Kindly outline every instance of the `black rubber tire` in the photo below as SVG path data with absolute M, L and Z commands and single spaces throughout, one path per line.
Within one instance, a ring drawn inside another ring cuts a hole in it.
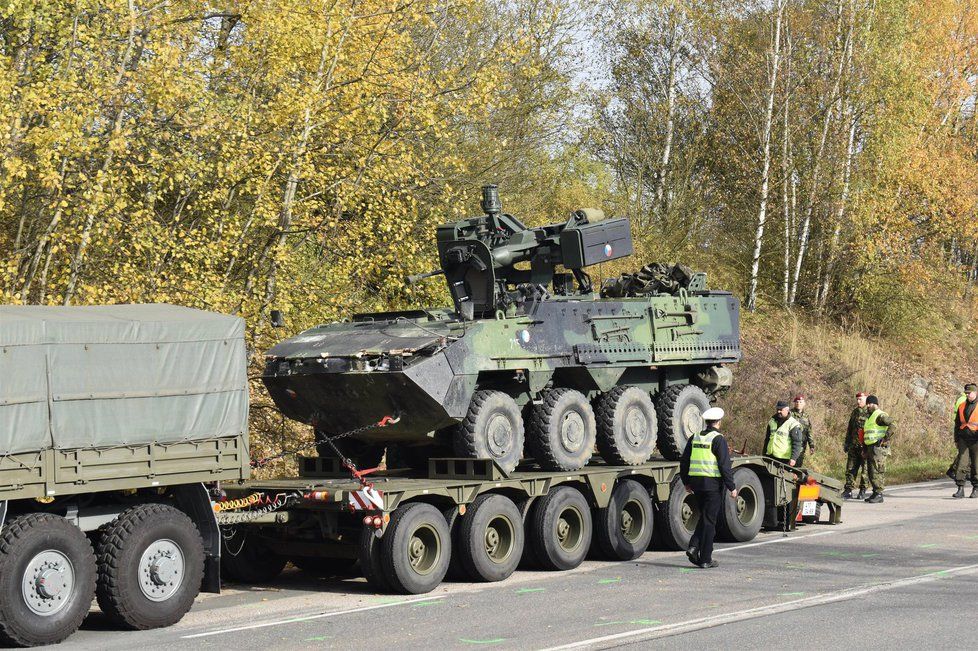
M 304 557 L 294 557 L 289 560 L 294 566 L 304 573 L 323 578 L 349 576 L 355 573 L 356 559 L 350 558 Z
M 103 530 L 97 547 L 98 573 L 96 596 L 100 608 L 109 620 L 122 627 L 132 630 L 144 630 L 169 626 L 179 621 L 190 609 L 199 592 L 204 572 L 204 549 L 202 539 L 195 525 L 186 514 L 171 506 L 163 504 L 143 504 L 125 510 Z M 164 539 L 173 541 L 184 555 L 185 573 L 179 588 L 172 596 L 164 601 L 153 601 L 146 597 L 140 588 L 138 568 L 142 555 L 152 543 Z
M 730 542 L 747 542 L 754 539 L 760 531 L 763 523 L 766 504 L 762 483 L 757 474 L 751 469 L 742 467 L 734 470 L 734 481 L 739 494 L 737 499 L 731 498 L 727 491 L 722 491 L 720 516 L 717 529 L 718 540 Z M 745 509 L 742 517 L 738 516 L 738 503 L 744 503 Z
M 525 536 L 521 513 L 512 500 L 500 494 L 483 494 L 467 507 L 465 515 L 461 516 L 453 552 L 453 558 L 457 557 L 467 576 L 474 581 L 493 582 L 505 580 L 515 571 L 522 557 Z M 489 532 L 488 527 L 492 524 L 501 542 L 499 557 L 494 559 L 487 548 Z
M 456 428 L 453 440 L 454 453 L 463 458 L 491 459 L 506 473 L 512 472 L 518 464 L 522 455 L 524 443 L 524 425 L 520 410 L 513 398 L 502 391 L 481 390 L 474 393 L 466 416 Z M 489 444 L 489 426 L 503 425 L 509 428 L 504 434 L 508 439 L 494 452 Z M 508 423 L 498 420 L 497 416 L 503 416 Z
M 340 451 L 356 465 L 359 470 L 375 468 L 381 465 L 385 452 L 385 445 L 365 442 L 354 438 L 346 438 L 334 442 Z M 337 458 L 336 452 L 327 444 L 321 443 L 316 446 L 318 456 L 325 458 Z M 330 436 L 330 434 L 319 434 L 323 436 Z
M 8 522 L 0 534 L 0 644 L 7 646 L 33 646 L 59 643 L 74 633 L 87 615 L 95 593 L 96 575 L 96 558 L 89 540 L 83 532 L 64 518 L 56 515 L 35 513 L 15 517 Z M 68 597 L 69 601 L 59 612 L 44 616 L 36 614 L 28 608 L 23 597 L 21 583 L 26 568 L 34 557 L 47 550 L 58 551 L 70 560 L 75 576 L 75 588 Z
M 451 537 L 448 524 L 443 514 L 432 505 L 414 502 L 404 505 L 394 511 L 389 525 L 381 540 L 381 565 L 394 591 L 404 594 L 420 594 L 430 592 L 442 582 L 449 568 L 451 557 Z M 437 554 L 423 573 L 419 572 L 411 562 L 411 541 L 420 530 L 424 530 L 426 549 L 433 544 L 437 545 Z
M 676 476 L 670 485 L 670 495 L 668 500 L 659 503 L 654 526 L 654 546 L 658 548 L 673 551 L 682 551 L 687 549 L 699 516 L 699 511 L 692 494 L 687 493 L 680 477 Z M 684 504 L 689 507 L 689 519 L 684 518 Z
M 380 559 L 381 549 L 380 540 L 375 534 L 375 530 L 364 526 L 358 548 L 358 559 L 361 570 L 369 586 L 378 592 L 389 593 L 393 591 L 391 584 L 387 578 Z
M 702 430 L 704 425 L 701 417 L 697 419 L 698 423 L 684 423 L 683 413 L 689 407 L 696 407 L 700 414 L 710 407 L 709 397 L 696 385 L 679 385 L 670 387 L 658 394 L 655 401 L 657 412 L 659 430 L 657 444 L 662 456 L 669 460 L 679 460 L 690 436 Z
M 593 528 L 591 509 L 582 493 L 571 486 L 558 486 L 539 499 L 532 513 L 532 517 L 528 524 L 527 536 L 534 553 L 534 557 L 542 568 L 552 570 L 568 570 L 579 566 L 586 557 L 591 543 Z M 558 530 L 559 522 L 565 513 L 578 521 L 570 524 L 578 530 L 569 547 L 560 542 Z
M 557 388 L 544 391 L 541 404 L 533 406 L 527 439 L 533 457 L 542 469 L 550 471 L 573 471 L 584 467 L 593 455 L 596 439 L 597 426 L 593 409 L 584 394 L 576 390 L 565 388 Z M 572 451 L 568 449 L 562 444 L 561 429 L 564 419 L 575 412 L 579 416 L 583 430 L 579 432 L 580 440 Z
M 230 539 L 222 538 L 221 571 L 222 578 L 229 581 L 248 584 L 261 584 L 270 582 L 279 576 L 287 564 L 287 558 L 274 552 L 254 536 L 239 529 L 236 535 Z
M 594 405 L 597 428 L 597 447 L 606 463 L 614 465 L 637 465 L 646 462 L 654 453 L 657 440 L 657 415 L 649 393 L 637 387 L 619 386 L 599 396 Z
M 612 493 L 610 502 L 607 508 L 594 510 L 594 525 L 596 546 L 605 558 L 618 561 L 627 561 L 639 558 L 648 548 L 654 532 L 654 510 L 648 490 L 637 481 L 626 479 L 618 481 Z M 632 524 L 628 536 L 624 533 L 622 522 L 626 509 Z

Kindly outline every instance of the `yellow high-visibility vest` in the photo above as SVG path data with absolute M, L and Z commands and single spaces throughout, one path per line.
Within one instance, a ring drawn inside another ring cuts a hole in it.
M 880 415 L 886 415 L 886 413 L 879 409 L 875 409 L 869 416 L 864 424 L 864 437 L 863 441 L 865 445 L 872 445 L 877 443 L 884 438 L 888 430 L 888 426 L 882 425 L 876 421 Z
M 800 423 L 794 418 L 789 416 L 779 427 L 776 420 L 773 417 L 769 422 L 769 431 L 768 444 L 764 454 L 780 459 L 790 459 L 792 448 L 790 437 L 790 431 L 796 427 L 800 427 Z
M 693 435 L 691 439 L 691 446 L 689 476 L 720 478 L 721 476 L 718 460 L 712 450 L 713 441 L 719 433 L 715 431 L 708 431 Z

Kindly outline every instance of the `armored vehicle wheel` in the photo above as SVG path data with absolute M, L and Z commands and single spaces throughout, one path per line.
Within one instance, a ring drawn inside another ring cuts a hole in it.
M 503 495 L 486 494 L 477 498 L 468 508 L 466 513 L 461 519 L 453 553 L 458 557 L 465 572 L 471 580 L 491 582 L 504 580 L 514 572 L 520 562 L 524 545 L 524 530 L 521 513 L 513 501 Z
M 522 454 L 524 439 L 524 428 L 520 410 L 513 398 L 506 393 L 492 390 L 480 390 L 474 394 L 465 419 L 457 426 L 453 442 L 455 453 L 460 456 L 470 458 L 492 459 L 507 473 L 512 472 L 518 464 Z
M 221 567 L 222 578 L 231 581 L 243 583 L 266 583 L 277 578 L 287 564 L 287 558 L 274 552 L 254 535 L 240 528 L 231 538 L 222 538 Z
M 657 395 L 656 403 L 660 433 L 658 440 L 659 450 L 666 459 L 673 460 L 679 459 L 689 438 L 704 428 L 702 413 L 710 407 L 709 399 L 699 387 L 692 385 L 672 386 Z
M 356 559 L 348 558 L 306 557 L 292 557 L 289 561 L 303 572 L 315 576 L 325 578 L 339 576 L 346 576 L 350 574 L 356 564 Z
M 647 489 L 636 481 L 626 479 L 618 482 L 612 493 L 611 500 L 607 508 L 596 510 L 594 527 L 596 541 L 600 550 L 604 556 L 612 560 L 627 561 L 640 557 L 647 549 L 652 538 L 654 513 L 651 499 Z
M 430 592 L 442 582 L 449 568 L 451 553 L 451 539 L 448 524 L 443 514 L 432 505 L 421 503 L 409 503 L 394 511 L 388 528 L 381 540 L 381 564 L 394 591 L 404 594 L 420 594 Z
M 605 461 L 610 464 L 621 465 L 638 465 L 648 460 L 654 452 L 657 438 L 657 421 L 656 412 L 649 394 L 645 391 L 636 387 L 620 386 L 607 393 L 601 395 L 594 403 L 597 426 L 597 447 Z
M 765 509 L 765 498 L 761 482 L 757 474 L 749 468 L 737 468 L 734 472 L 734 480 L 738 493 L 737 498 L 731 498 L 725 491 L 722 498 L 721 514 L 718 524 L 718 539 L 730 542 L 745 542 L 754 539 L 762 527 Z
M 346 438 L 334 442 L 340 451 L 356 465 L 360 470 L 378 467 L 383 459 L 385 449 L 384 445 L 370 443 L 351 438 Z M 336 458 L 336 452 L 327 443 L 319 443 L 316 447 L 318 456 L 325 458 Z M 331 434 L 317 433 L 317 437 L 327 437 Z
M 194 523 L 181 511 L 166 504 L 144 504 L 127 509 L 103 530 L 97 549 L 98 577 L 96 596 L 100 609 L 113 622 L 128 629 L 141 630 L 169 626 L 179 621 L 190 609 L 199 591 L 204 571 L 204 551 L 202 539 Z
M 687 493 L 680 477 L 676 476 L 672 482 L 670 488 L 670 496 L 667 501 L 659 503 L 654 526 L 654 546 L 667 550 L 680 551 L 687 549 L 690 540 L 694 532 L 700 516 L 699 509 L 692 494 Z
M 28 646 L 54 644 L 63 641 L 76 631 L 88 613 L 95 592 L 96 574 L 96 559 L 88 539 L 82 531 L 62 517 L 50 514 L 26 514 L 10 520 L 0 535 L 0 642 L 5 645 Z
M 592 533 L 591 509 L 582 493 L 576 489 L 568 486 L 559 486 L 541 498 L 533 511 L 528 533 L 535 557 L 543 568 L 554 570 L 568 570 L 577 567 L 585 558 L 591 543 Z
M 358 548 L 358 556 L 360 568 L 369 586 L 378 592 L 392 592 L 392 587 L 384 572 L 380 559 L 381 551 L 380 539 L 376 535 L 375 530 L 365 527 L 362 532 Z
M 596 422 L 593 410 L 584 394 L 572 389 L 556 388 L 544 392 L 542 404 L 534 406 L 529 427 L 528 443 L 535 459 L 544 470 L 567 471 L 576 470 L 585 466 L 592 456 L 596 438 Z

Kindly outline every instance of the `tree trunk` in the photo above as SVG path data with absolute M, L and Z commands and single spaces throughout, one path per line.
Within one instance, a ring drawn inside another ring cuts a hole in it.
M 821 289 L 818 306 L 823 311 L 827 303 L 827 298 L 838 255 L 838 247 L 850 191 L 851 172 L 854 150 L 854 142 L 857 122 L 854 115 L 850 115 L 850 119 L 845 156 L 842 173 L 842 187 L 835 217 L 835 224 L 829 247 L 826 266 L 826 270 Z
M 656 210 L 661 220 L 667 212 L 667 206 L 665 202 L 674 136 L 677 86 L 677 65 L 679 53 L 677 51 L 677 39 L 675 19 L 671 16 L 669 44 L 669 59 L 666 83 L 666 129 L 663 147 L 655 189 Z
M 759 270 L 759 263 L 766 220 L 769 189 L 771 154 L 771 137 L 777 81 L 780 63 L 782 22 L 786 0 L 775 0 L 774 31 L 770 55 L 769 83 L 767 91 L 762 140 L 762 167 L 760 179 L 760 197 L 757 224 L 755 235 L 747 302 L 747 309 L 751 311 L 756 310 L 756 304 Z

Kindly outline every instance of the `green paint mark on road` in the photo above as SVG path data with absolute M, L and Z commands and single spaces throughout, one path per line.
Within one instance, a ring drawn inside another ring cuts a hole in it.
M 622 579 L 620 578 L 622 577 L 616 577 L 614 578 L 602 579 L 597 582 L 600 584 L 609 584 L 620 583 Z
M 329 639 L 329 636 L 317 636 L 313 637 L 307 638 L 305 640 L 306 642 L 319 641 L 325 641 Z
M 693 572 L 696 570 L 693 568 L 689 568 L 683 567 L 685 568 L 680 568 L 680 573 L 686 573 Z
M 430 600 L 417 602 L 413 604 L 413 607 L 424 607 L 436 605 L 441 605 L 445 603 L 443 600 L 440 599 L 436 600 Z
M 878 553 L 865 553 L 861 554 L 862 559 L 863 558 L 872 558 L 880 556 L 880 554 Z
M 538 592 L 542 592 L 546 590 L 545 588 L 520 588 L 514 592 L 519 595 Z
M 480 640 L 474 639 L 459 638 L 459 641 L 466 644 L 481 645 L 488 645 L 497 644 L 506 641 L 506 638 L 497 638 Z
M 937 543 L 926 543 L 928 544 L 924 544 L 918 545 L 918 547 L 923 548 L 932 548 L 937 546 Z
M 778 596 L 804 596 L 806 592 L 785 592 L 783 593 L 778 593 Z

